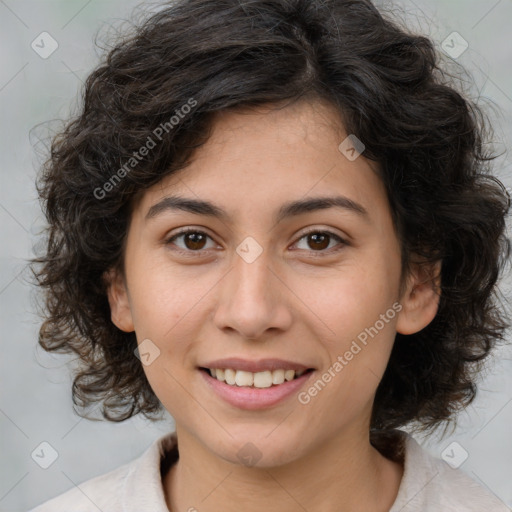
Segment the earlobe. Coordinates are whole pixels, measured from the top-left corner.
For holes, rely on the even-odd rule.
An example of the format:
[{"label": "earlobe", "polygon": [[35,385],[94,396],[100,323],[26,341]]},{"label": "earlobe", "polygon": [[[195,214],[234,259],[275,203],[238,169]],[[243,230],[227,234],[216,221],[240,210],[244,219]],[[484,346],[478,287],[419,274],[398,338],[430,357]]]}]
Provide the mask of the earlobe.
[{"label": "earlobe", "polygon": [[127,288],[124,278],[121,272],[117,270],[111,269],[106,272],[104,278],[107,284],[107,294],[111,312],[111,321],[121,330],[127,332],[133,332],[134,328]]},{"label": "earlobe", "polygon": [[441,289],[441,260],[433,264],[417,264],[413,269],[409,275],[407,285],[402,295],[401,301],[402,309],[399,314],[396,325],[396,329],[398,333],[407,335],[416,333],[431,323],[437,313],[439,304]]}]

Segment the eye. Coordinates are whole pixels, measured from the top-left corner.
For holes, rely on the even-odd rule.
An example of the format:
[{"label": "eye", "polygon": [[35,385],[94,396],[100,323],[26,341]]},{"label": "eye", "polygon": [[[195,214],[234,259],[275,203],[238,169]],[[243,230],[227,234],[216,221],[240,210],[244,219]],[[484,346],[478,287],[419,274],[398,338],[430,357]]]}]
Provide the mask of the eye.
[{"label": "eye", "polygon": [[[313,230],[306,233],[299,239],[297,243],[303,240],[306,240],[307,247],[303,250],[311,250],[314,252],[326,252],[330,253],[340,251],[347,243],[340,236],[330,231],[317,230]],[[333,251],[326,251],[332,241],[337,241],[340,246]]]},{"label": "eye", "polygon": [[[204,232],[194,228],[188,228],[180,231],[165,241],[166,245],[175,245],[179,248],[178,252],[184,253],[197,252],[201,252],[201,250],[211,249],[212,247],[206,247],[207,238],[213,242],[212,238]],[[183,239],[183,246],[173,243],[179,239]]]},{"label": "eye", "polygon": [[[173,235],[165,241],[165,245],[174,245],[179,248],[173,250],[186,255],[193,253],[201,253],[201,251],[214,248],[215,243],[213,247],[207,247],[207,243],[208,239],[213,242],[213,239],[205,232],[195,228],[186,228]],[[305,239],[309,247],[303,248],[300,250],[308,250],[318,253],[332,253],[340,250],[348,243],[338,235],[332,232],[325,230],[313,230],[303,234],[296,244]],[[341,246],[332,251],[326,251],[334,240]],[[174,243],[182,238],[182,245]]]}]

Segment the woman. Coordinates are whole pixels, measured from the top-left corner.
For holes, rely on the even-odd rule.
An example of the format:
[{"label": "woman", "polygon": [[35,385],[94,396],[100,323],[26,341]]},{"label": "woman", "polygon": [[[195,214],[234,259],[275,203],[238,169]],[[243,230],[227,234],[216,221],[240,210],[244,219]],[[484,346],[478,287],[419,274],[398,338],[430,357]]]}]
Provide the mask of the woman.
[{"label": "woman", "polygon": [[428,432],[447,422],[474,398],[477,370],[505,331],[508,320],[496,301],[496,284],[509,249],[503,232],[510,201],[502,185],[490,174],[482,143],[486,131],[479,109],[447,82],[430,39],[406,32],[365,0],[261,0],[245,1],[181,0],[150,17],[115,47],[87,80],[81,112],[55,140],[39,185],[49,225],[47,255],[35,261],[40,285],[46,290],[47,316],[39,337],[45,350],[77,353],[83,361],[73,384],[74,402],[82,407],[100,401],[105,419],[119,422],[139,413],[149,416],[165,408],[176,421],[176,430],[157,440],[139,459],[84,483],[34,509],[38,512],[65,510],[243,511],[438,511],[509,510],[490,491],[428,454],[401,428],[412,424]]}]

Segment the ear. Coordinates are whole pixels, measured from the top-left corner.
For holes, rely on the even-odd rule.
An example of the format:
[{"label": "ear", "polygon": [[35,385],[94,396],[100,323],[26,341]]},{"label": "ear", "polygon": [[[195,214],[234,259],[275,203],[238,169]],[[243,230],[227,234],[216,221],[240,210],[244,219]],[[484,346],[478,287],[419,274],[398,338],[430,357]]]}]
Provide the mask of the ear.
[{"label": "ear", "polygon": [[104,274],[104,278],[107,284],[107,294],[111,312],[111,321],[121,330],[127,332],[134,332],[134,327],[130,305],[126,283],[121,271],[114,269],[110,269]]},{"label": "ear", "polygon": [[414,263],[408,276],[405,288],[402,294],[400,302],[402,309],[399,314],[396,325],[397,332],[407,335],[416,333],[428,325],[434,318],[437,313],[441,290],[441,261],[434,263]]}]

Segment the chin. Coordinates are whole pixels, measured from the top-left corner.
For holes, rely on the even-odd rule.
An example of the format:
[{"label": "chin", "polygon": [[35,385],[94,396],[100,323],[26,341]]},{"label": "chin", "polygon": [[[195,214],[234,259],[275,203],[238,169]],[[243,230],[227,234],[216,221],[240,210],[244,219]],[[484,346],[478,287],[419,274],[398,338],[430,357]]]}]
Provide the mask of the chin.
[{"label": "chin", "polygon": [[276,467],[288,464],[293,462],[301,455],[297,448],[297,443],[290,437],[289,432],[285,432],[286,435],[280,435],[276,433],[274,435],[268,436],[272,429],[263,428],[257,431],[253,428],[251,433],[246,430],[238,435],[232,433],[233,437],[226,436],[222,442],[213,443],[212,450],[217,456],[233,464],[243,466],[263,469]]}]

